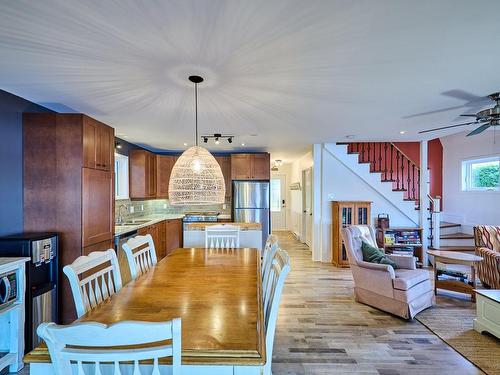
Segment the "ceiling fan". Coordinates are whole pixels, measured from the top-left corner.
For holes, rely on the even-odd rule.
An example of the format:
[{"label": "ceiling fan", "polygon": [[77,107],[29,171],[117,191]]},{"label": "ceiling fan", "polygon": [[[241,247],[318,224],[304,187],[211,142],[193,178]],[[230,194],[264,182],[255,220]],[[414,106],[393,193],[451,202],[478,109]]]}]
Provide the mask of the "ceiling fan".
[{"label": "ceiling fan", "polygon": [[473,117],[476,119],[474,121],[458,124],[451,125],[420,131],[419,134],[440,130],[463,126],[474,124],[478,124],[480,126],[466,135],[471,136],[479,134],[486,130],[492,126],[494,127],[500,125],[500,91],[486,96],[492,101],[496,104],[491,108],[484,109],[480,111],[475,114],[463,114],[460,116],[467,117]]}]

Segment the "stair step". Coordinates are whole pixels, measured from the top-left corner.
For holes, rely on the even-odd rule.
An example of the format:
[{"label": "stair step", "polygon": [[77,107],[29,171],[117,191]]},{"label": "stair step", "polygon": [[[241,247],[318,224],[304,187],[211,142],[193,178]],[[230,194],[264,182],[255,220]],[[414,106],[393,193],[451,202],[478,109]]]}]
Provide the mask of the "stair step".
[{"label": "stair step", "polygon": [[459,233],[445,234],[440,235],[440,239],[474,239],[474,236],[470,234],[457,232]]},{"label": "stair step", "polygon": [[475,247],[473,246],[442,246],[439,248],[429,248],[433,250],[448,251],[467,252],[473,252],[475,251]]},{"label": "stair step", "polygon": [[440,228],[446,228],[457,227],[461,227],[461,224],[454,223],[448,222],[443,222],[445,221],[441,222],[440,223]]}]

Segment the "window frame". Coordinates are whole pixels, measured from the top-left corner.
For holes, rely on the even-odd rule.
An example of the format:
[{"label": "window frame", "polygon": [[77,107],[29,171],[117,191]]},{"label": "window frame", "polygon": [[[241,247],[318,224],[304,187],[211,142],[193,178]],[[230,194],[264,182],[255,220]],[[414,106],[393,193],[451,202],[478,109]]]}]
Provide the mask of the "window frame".
[{"label": "window frame", "polygon": [[476,187],[472,186],[472,164],[478,164],[488,162],[492,162],[497,161],[499,164],[499,170],[500,168],[500,154],[489,155],[464,159],[461,162],[461,192],[486,193],[500,193],[500,180],[499,184],[496,188],[492,187]]},{"label": "window frame", "polygon": [[[130,198],[129,193],[129,160],[128,156],[116,153],[115,154],[115,200],[127,200]],[[122,191],[119,191],[121,187]]]}]

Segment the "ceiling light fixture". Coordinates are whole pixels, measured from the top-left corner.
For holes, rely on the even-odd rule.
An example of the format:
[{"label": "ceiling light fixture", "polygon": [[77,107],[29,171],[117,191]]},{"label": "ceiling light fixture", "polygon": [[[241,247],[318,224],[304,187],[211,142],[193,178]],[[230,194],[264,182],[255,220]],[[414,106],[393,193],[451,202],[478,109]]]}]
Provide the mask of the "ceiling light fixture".
[{"label": "ceiling light fixture", "polygon": [[214,144],[215,143],[217,145],[221,144],[220,143],[218,136],[217,138],[216,136]]},{"label": "ceiling light fixture", "polygon": [[204,143],[208,143],[208,137],[203,137],[203,139]]},{"label": "ceiling light fixture", "polygon": [[241,143],[241,146],[245,146],[245,143]]},{"label": "ceiling light fixture", "polygon": [[407,132],[403,130],[399,132],[401,133],[400,134],[402,135],[406,133]]},{"label": "ceiling light fixture", "polygon": [[228,139],[228,143],[230,143],[231,145],[233,138],[234,137],[228,137],[227,141]]},{"label": "ceiling light fixture", "polygon": [[116,142],[115,144],[115,148],[117,149],[121,149],[122,148],[122,144],[120,142]]},{"label": "ceiling light fixture", "polygon": [[188,143],[184,142],[186,143],[183,143],[184,146],[188,146]]},{"label": "ceiling light fixture", "polygon": [[195,101],[195,145],[186,150],[177,160],[172,170],[169,183],[169,197],[171,205],[200,205],[223,204],[225,200],[225,183],[220,166],[213,156],[208,150],[198,145],[198,84],[203,82],[203,78],[199,76],[189,76],[189,80],[194,83]]}]

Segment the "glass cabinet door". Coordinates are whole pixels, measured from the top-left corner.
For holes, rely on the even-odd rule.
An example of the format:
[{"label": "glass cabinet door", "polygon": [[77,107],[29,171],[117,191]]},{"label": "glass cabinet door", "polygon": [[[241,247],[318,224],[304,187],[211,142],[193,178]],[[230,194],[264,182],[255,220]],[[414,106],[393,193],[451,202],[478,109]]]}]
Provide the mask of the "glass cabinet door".
[{"label": "glass cabinet door", "polygon": [[[341,208],[341,216],[342,228],[348,227],[349,226],[353,224],[353,217],[354,211],[353,207],[348,206],[344,206],[342,207]],[[347,262],[348,261],[346,249],[343,240],[341,240],[341,260],[345,262]]]},{"label": "glass cabinet door", "polygon": [[366,207],[357,207],[357,224],[360,225],[368,225],[368,208]]}]

